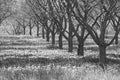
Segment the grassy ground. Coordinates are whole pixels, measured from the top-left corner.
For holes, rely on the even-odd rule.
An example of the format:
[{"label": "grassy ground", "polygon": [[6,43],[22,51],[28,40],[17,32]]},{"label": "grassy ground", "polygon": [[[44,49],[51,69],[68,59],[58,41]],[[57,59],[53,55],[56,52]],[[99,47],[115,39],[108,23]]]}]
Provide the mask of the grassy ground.
[{"label": "grassy ground", "polygon": [[77,41],[75,39],[74,44],[74,51],[71,53],[67,52],[67,43],[64,39],[64,49],[59,51],[57,43],[55,46],[53,46],[49,43],[51,42],[46,42],[46,41],[40,38],[38,38],[27,36],[8,36],[10,37],[5,36],[1,36],[0,39],[1,44],[0,49],[0,80],[120,80],[120,75],[119,77],[120,71],[120,49],[119,51],[120,46],[113,45],[107,48],[107,64],[104,70],[99,66],[98,52],[98,48],[96,44],[90,39],[88,39],[85,44],[85,56],[83,57],[78,57],[76,54],[77,45]]},{"label": "grassy ground", "polygon": [[119,72],[115,69],[111,68],[113,67],[108,66],[107,70],[104,71],[100,68],[94,65],[86,64],[85,64],[79,67],[67,65],[65,66],[61,66],[57,65],[57,66],[50,64],[52,65],[42,66],[27,66],[23,68],[24,67],[16,67],[2,68],[0,71],[0,76],[1,80],[118,80],[120,79],[119,74]]}]

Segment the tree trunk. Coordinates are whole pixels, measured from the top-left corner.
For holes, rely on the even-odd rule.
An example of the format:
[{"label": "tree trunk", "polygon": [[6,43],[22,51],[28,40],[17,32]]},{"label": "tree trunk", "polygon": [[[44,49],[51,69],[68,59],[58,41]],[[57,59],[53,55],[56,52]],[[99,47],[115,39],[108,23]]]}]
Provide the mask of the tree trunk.
[{"label": "tree trunk", "polygon": [[29,34],[32,35],[32,28],[30,26],[30,29]]},{"label": "tree trunk", "polygon": [[100,51],[99,56],[99,61],[101,66],[104,67],[106,60],[106,47],[104,46],[99,46],[99,53]]},{"label": "tree trunk", "polygon": [[59,49],[62,49],[63,47],[62,37],[62,33],[60,31],[59,40]]},{"label": "tree trunk", "polygon": [[55,34],[56,33],[52,32],[52,45],[55,45]]},{"label": "tree trunk", "polygon": [[84,41],[80,40],[82,41],[79,41],[77,53],[78,56],[84,56]]},{"label": "tree trunk", "polygon": [[73,50],[73,39],[72,35],[73,31],[72,28],[73,26],[71,18],[70,19],[71,15],[69,14],[68,13],[69,21],[69,34],[68,47],[68,52],[72,52]]},{"label": "tree trunk", "polygon": [[85,32],[85,28],[83,27],[81,27],[82,32],[81,30],[81,36],[77,36],[78,40],[78,44],[79,42],[78,47],[78,48],[77,52],[78,56],[84,56],[84,38],[83,40]]},{"label": "tree trunk", "polygon": [[26,27],[22,28],[25,30],[23,32],[25,33],[23,33],[25,36],[26,32]]},{"label": "tree trunk", "polygon": [[39,37],[39,32],[40,26],[39,28],[39,24],[38,21],[36,26],[37,28],[37,37]]},{"label": "tree trunk", "polygon": [[68,52],[72,52],[73,50],[73,39],[72,34],[73,32],[72,27],[75,25],[73,25],[71,17],[72,17],[71,12],[71,10],[69,9],[71,5],[68,0],[67,8],[66,11],[67,9],[68,20],[69,24],[69,28],[67,29],[69,29],[68,40]]},{"label": "tree trunk", "polygon": [[37,26],[37,37],[39,37],[39,26]]},{"label": "tree trunk", "polygon": [[73,40],[72,33],[72,29],[70,25],[69,27],[69,34],[68,47],[68,52],[72,52],[73,50]]},{"label": "tree trunk", "polygon": [[118,34],[115,39],[115,43],[117,46],[118,42]]},{"label": "tree trunk", "polygon": [[49,42],[50,40],[50,35],[49,37],[50,33],[49,29],[47,29],[46,32],[46,41]]},{"label": "tree trunk", "polygon": [[43,26],[42,29],[42,38],[45,39],[45,32]]}]

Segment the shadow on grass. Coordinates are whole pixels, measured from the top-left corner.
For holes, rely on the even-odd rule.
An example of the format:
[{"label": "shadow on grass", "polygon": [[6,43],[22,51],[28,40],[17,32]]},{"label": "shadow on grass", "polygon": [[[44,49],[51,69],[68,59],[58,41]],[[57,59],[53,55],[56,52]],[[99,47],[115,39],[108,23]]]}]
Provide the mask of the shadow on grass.
[{"label": "shadow on grass", "polygon": [[112,58],[119,58],[120,60],[120,54],[108,54],[106,55]]},{"label": "shadow on grass", "polygon": [[0,39],[16,39],[14,40],[19,39],[20,39],[20,37],[8,36],[0,36]]},{"label": "shadow on grass", "polygon": [[[40,65],[38,64],[42,65],[46,65],[51,64],[51,63],[56,65],[60,65],[64,66],[65,65],[70,65],[68,64],[75,66],[80,66],[85,63],[93,64],[98,65],[99,65],[99,60],[98,56],[92,55],[80,58],[69,58],[55,57],[54,59],[46,58],[39,57],[37,58],[31,58],[29,57],[33,55],[18,55],[18,56],[13,58],[9,57],[0,61],[0,66],[3,67],[18,66],[26,67],[24,66],[29,65]],[[106,59],[106,63],[107,65],[118,64],[119,66],[120,62],[120,59],[117,59],[114,57],[114,59],[109,56],[111,55],[106,55],[110,57]],[[6,56],[0,56],[1,57],[3,58],[9,55],[4,55]],[[11,56],[13,56],[12,54]],[[120,54],[119,57],[120,58]]]},{"label": "shadow on grass", "polygon": [[[99,51],[99,47],[97,46],[95,45],[97,44],[91,43],[90,44],[88,43],[84,44],[86,45],[86,44],[90,46],[88,47],[84,47],[84,50]],[[49,45],[44,48],[45,49],[58,49],[60,48],[56,45],[47,44]],[[114,45],[110,46],[106,49],[109,50],[116,50],[120,48],[120,46],[118,45]],[[73,48],[73,49],[77,50],[75,49],[78,49],[78,47],[74,45]],[[67,50],[69,49],[66,47],[62,49]]]},{"label": "shadow on grass", "polygon": [[27,57],[25,58],[33,56],[33,54],[26,54],[22,55],[18,54],[3,54],[5,55],[0,55],[1,58],[10,57]]},{"label": "shadow on grass", "polygon": [[32,43],[32,41],[22,40],[18,40],[15,42],[5,41],[1,42],[0,46],[1,45],[2,46],[14,46],[18,45],[16,46],[24,45],[29,46],[30,45],[34,45],[32,46],[36,45],[40,45],[40,44],[33,41]]},{"label": "shadow on grass", "polygon": [[0,47],[0,50],[37,50],[37,48],[24,47]]},{"label": "shadow on grass", "polygon": [[59,47],[55,45],[50,45],[45,47],[47,48],[45,49],[59,49]]},{"label": "shadow on grass", "polygon": [[[89,47],[85,47],[85,50],[90,50],[95,51],[99,51],[99,47],[95,46],[91,46]],[[116,50],[120,48],[120,46],[118,45],[114,45],[110,46],[106,49],[109,50]]]}]

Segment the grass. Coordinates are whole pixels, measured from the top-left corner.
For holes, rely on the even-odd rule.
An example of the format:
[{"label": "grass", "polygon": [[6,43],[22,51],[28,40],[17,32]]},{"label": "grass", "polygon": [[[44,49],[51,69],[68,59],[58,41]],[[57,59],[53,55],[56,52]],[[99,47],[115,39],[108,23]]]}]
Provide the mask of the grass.
[{"label": "grass", "polygon": [[6,37],[2,36],[4,37],[0,37],[4,40],[1,40],[2,46],[0,46],[1,51],[0,52],[0,80],[120,80],[120,64],[119,45],[117,46],[113,45],[107,48],[107,55],[106,66],[104,72],[103,69],[99,66],[98,51],[98,47],[96,47],[95,43],[92,42],[92,40],[87,40],[85,44],[85,56],[83,57],[79,57],[76,55],[77,43],[78,42],[74,41],[74,51],[71,53],[67,52],[67,43],[66,41],[62,41],[64,42],[64,49],[60,50],[58,49],[58,45],[54,45],[54,46],[49,42],[45,42],[45,40],[39,38],[35,38],[28,36],[19,37],[14,36]]},{"label": "grass", "polygon": [[81,65],[83,66],[78,67],[69,65],[63,66],[58,65],[56,66],[52,64],[51,65],[43,66],[35,66],[31,65],[33,66],[20,67],[16,67],[2,68],[0,70],[0,80],[119,80],[120,78],[119,74],[120,72],[119,72],[115,69],[111,67],[108,66],[108,69],[103,72],[103,70],[101,68],[94,65],[86,64]]}]

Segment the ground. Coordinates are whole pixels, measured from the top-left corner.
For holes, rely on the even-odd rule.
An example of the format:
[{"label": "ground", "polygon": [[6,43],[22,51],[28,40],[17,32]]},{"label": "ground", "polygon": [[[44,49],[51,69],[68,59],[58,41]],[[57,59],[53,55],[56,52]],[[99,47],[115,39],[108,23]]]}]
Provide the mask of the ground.
[{"label": "ground", "polygon": [[24,36],[0,36],[0,40],[1,44],[0,49],[0,80],[119,80],[120,78],[119,73],[120,75],[120,49],[119,51],[120,46],[118,44],[117,46],[113,44],[113,45],[107,48],[107,60],[105,69],[102,69],[99,65],[98,52],[98,48],[96,44],[91,40],[93,39],[87,39],[87,41],[85,43],[85,56],[83,57],[78,57],[77,54],[76,50],[77,48],[77,42],[78,41],[74,40],[74,51],[71,53],[67,52],[67,43],[64,39],[64,47],[62,50],[58,49],[58,45],[56,40],[56,45],[52,46],[50,42],[46,42],[46,40],[41,38],[42,37]]}]

